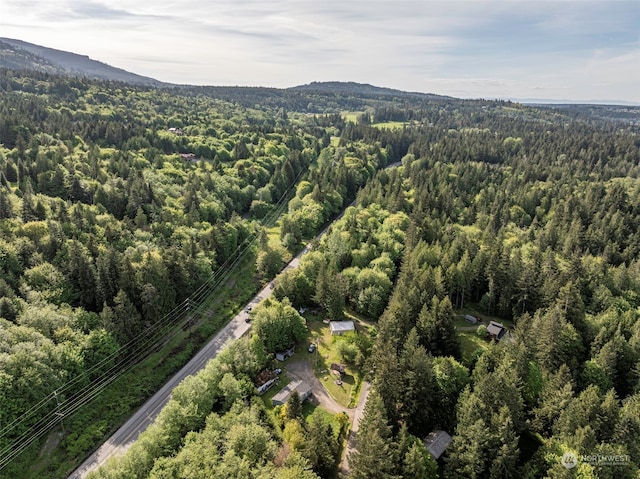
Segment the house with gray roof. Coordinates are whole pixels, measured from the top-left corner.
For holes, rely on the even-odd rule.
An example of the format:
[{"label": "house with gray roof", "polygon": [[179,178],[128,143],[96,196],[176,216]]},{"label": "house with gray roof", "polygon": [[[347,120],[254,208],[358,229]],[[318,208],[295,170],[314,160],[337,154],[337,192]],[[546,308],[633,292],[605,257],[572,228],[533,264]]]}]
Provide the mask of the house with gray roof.
[{"label": "house with gray roof", "polygon": [[490,337],[496,341],[500,341],[505,334],[506,333],[506,329],[502,323],[498,323],[494,321],[490,321],[489,325],[487,327],[487,333]]},{"label": "house with gray roof", "polygon": [[310,385],[304,381],[300,380],[291,382],[275,395],[272,399],[272,403],[274,406],[286,404],[293,391],[297,391],[301,402],[303,402],[311,395],[312,389]]},{"label": "house with gray roof", "polygon": [[452,437],[446,432],[442,430],[437,430],[430,433],[423,441],[425,446],[431,455],[437,460],[444,452],[447,447],[452,441]]}]

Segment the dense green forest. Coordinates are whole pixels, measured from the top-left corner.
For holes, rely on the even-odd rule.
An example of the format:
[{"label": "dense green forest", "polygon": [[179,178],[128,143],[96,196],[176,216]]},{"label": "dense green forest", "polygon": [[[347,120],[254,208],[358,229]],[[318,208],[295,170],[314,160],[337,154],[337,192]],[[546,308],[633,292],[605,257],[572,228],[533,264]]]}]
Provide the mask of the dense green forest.
[{"label": "dense green forest", "polygon": [[[305,338],[304,319],[297,312],[300,307],[318,308],[332,320],[354,315],[372,327],[373,334],[347,337],[339,346],[342,359],[373,383],[350,466],[350,478],[637,477],[640,460],[640,131],[637,110],[606,108],[536,108],[512,103],[395,95],[358,95],[337,91],[186,87],[151,88],[0,70],[0,445],[5,455],[47,413],[127,361],[140,360],[138,338],[159,339],[186,317],[195,295],[249,247],[253,255],[250,290],[279,271],[285,258],[312,241],[299,266],[278,275],[274,300],[256,309],[252,334],[234,343],[202,372],[181,384],[158,420],[123,457],[93,475],[100,478],[335,477],[347,427],[342,418],[329,423],[319,412],[303,415],[295,401],[275,413],[255,396],[251,381],[283,344]],[[53,462],[38,471],[45,477],[64,477],[145,395],[139,394],[114,411],[85,412],[68,421]],[[468,333],[458,321],[467,311],[511,325],[501,342],[487,340],[485,324]],[[421,441],[437,428],[449,432],[454,440],[436,463]],[[45,436],[0,473],[23,478],[25,464],[39,457]],[[194,349],[220,324],[203,314],[188,341]],[[567,452],[591,457],[569,470],[559,460]],[[277,223],[278,247],[265,239],[264,228]],[[316,233],[355,200],[318,242]]]},{"label": "dense green forest", "polygon": [[[290,234],[283,234],[283,244],[294,251],[303,235],[310,235],[355,197],[356,192],[377,169],[387,164],[387,150],[379,143],[351,148],[351,157],[342,150],[317,162],[319,154],[344,127],[344,120],[331,105],[340,99],[326,99],[327,115],[312,117],[285,110],[286,102],[249,108],[243,103],[260,101],[261,90],[217,89],[208,93],[199,88],[159,89],[3,70],[0,76],[0,208],[1,236],[0,315],[2,319],[0,441],[8,478],[33,473],[22,466],[38,454],[38,445],[59,422],[55,415],[61,406],[70,417],[56,457],[46,467],[61,476],[69,464],[79,460],[187,359],[258,286],[261,279],[280,271],[283,252],[258,240],[264,227],[272,223],[287,199],[311,190],[305,203],[291,208],[286,220]],[[166,342],[173,347],[150,378],[142,374],[113,386],[109,395],[98,394],[125,369],[158,350]],[[224,276],[248,254],[256,256],[255,268],[244,269],[240,278]],[[222,304],[212,304],[206,293],[239,282]],[[36,432],[41,435],[18,461],[13,461]],[[348,103],[362,106],[364,101],[353,98]],[[91,408],[93,395],[102,403]],[[306,107],[315,96],[305,95]],[[292,93],[297,102],[302,94]]]}]

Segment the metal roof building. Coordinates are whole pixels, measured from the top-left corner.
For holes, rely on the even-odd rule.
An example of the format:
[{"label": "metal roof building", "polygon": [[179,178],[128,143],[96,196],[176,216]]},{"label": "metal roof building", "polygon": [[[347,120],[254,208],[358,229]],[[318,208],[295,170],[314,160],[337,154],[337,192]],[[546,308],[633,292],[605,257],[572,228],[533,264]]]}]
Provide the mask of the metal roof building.
[{"label": "metal roof building", "polygon": [[330,326],[332,336],[333,335],[341,335],[347,332],[351,331],[355,331],[355,325],[353,321],[331,321]]},{"label": "metal roof building", "polygon": [[303,402],[308,398],[311,393],[312,389],[310,385],[304,381],[300,380],[291,382],[275,395],[272,399],[273,406],[286,404],[290,396],[294,390],[297,391],[301,402]]}]

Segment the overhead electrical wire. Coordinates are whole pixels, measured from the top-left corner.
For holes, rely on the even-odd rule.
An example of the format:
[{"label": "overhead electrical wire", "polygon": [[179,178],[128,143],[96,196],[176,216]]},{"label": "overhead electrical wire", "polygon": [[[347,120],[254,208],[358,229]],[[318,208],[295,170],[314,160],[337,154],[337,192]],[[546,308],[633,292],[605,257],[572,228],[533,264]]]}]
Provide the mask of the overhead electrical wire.
[{"label": "overhead electrical wire", "polygon": [[[260,232],[256,231],[246,238],[226,259],[188,298],[132,339],[81,374],[71,379],[34,405],[13,421],[0,429],[0,440],[7,437],[17,429],[26,428],[20,435],[0,450],[0,470],[32,444],[53,429],[65,418],[94,399],[110,384],[138,364],[143,359],[180,333],[179,323],[190,321],[194,315],[208,312],[206,299],[226,283],[236,265],[244,259],[258,238]],[[275,204],[273,209],[262,219],[261,224],[268,225],[279,215],[279,211],[306,169],[301,168],[296,177]],[[66,397],[65,394],[100,370],[111,362],[115,362],[106,370],[88,384]],[[33,422],[40,412],[41,417]],[[168,334],[159,335],[160,331]]]}]

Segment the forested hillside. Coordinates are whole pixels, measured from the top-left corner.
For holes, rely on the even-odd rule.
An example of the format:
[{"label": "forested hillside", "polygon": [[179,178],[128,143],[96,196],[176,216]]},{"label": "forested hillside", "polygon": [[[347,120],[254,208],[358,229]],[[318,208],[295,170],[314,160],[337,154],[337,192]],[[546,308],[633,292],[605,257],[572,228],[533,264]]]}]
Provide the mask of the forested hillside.
[{"label": "forested hillside", "polygon": [[[282,203],[297,192],[312,193],[299,208],[291,206],[282,243],[295,252],[303,235],[311,234],[349,203],[376,169],[403,155],[402,135],[391,134],[384,147],[381,142],[352,149],[358,159],[342,150],[316,163],[320,152],[340,135],[345,122],[335,104],[364,105],[364,100],[279,93],[272,103],[258,104],[264,90],[183,88],[157,89],[4,70],[0,76],[0,209],[1,235],[0,317],[2,321],[1,380],[2,475],[31,477],[47,467],[55,478],[63,475],[150,394],[247,300],[263,279],[277,272],[282,262],[282,251],[265,248],[260,233],[281,211]],[[285,110],[289,102],[301,103],[319,98],[326,115],[312,117]],[[38,456],[39,447],[48,439],[46,448],[56,448],[53,460],[36,461],[36,472],[23,466]],[[143,372],[120,375],[151,354]]]},{"label": "forested hillside", "polygon": [[[1,70],[0,83],[0,447],[4,456],[41,425],[39,414],[51,414],[117,367],[142,355],[127,356],[142,336],[157,344],[170,341],[172,326],[184,331],[184,342],[156,364],[166,377],[221,324],[222,313],[239,307],[261,283],[279,271],[284,257],[313,240],[299,267],[277,277],[274,301],[255,311],[253,335],[240,340],[180,387],[157,421],[123,459],[100,470],[94,477],[257,477],[335,477],[347,426],[341,417],[328,424],[319,412],[304,416],[294,402],[275,412],[256,396],[250,379],[270,363],[279,344],[268,335],[281,326],[297,342],[306,334],[300,307],[317,309],[325,319],[357,318],[372,331],[335,341],[343,362],[373,383],[350,466],[350,477],[536,478],[541,477],[636,477],[640,460],[640,224],[640,132],[638,111],[540,109],[511,103],[381,95],[362,98],[349,92],[195,87],[157,89]],[[156,380],[123,386],[65,420],[65,429],[46,434],[0,472],[5,477],[62,477],[159,384]],[[249,244],[254,257],[248,259],[248,284],[224,283],[231,297],[224,304],[187,321],[194,296],[235,261]],[[454,440],[436,463],[421,441],[438,428],[449,432]],[[597,458],[567,470],[559,459],[568,452]],[[487,339],[488,318],[504,324],[506,333],[499,342]],[[357,200],[318,242],[314,236],[353,200]],[[278,237],[267,240],[263,229],[274,224],[283,203],[288,203],[275,228]],[[477,315],[484,323],[470,331],[463,315]]]},{"label": "forested hillside", "polygon": [[84,78],[119,81],[137,85],[158,86],[163,83],[152,78],[141,76],[91,59],[87,56],[45,47],[15,39],[0,37],[0,64],[4,68],[15,70],[26,70]]}]

